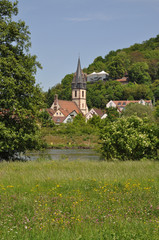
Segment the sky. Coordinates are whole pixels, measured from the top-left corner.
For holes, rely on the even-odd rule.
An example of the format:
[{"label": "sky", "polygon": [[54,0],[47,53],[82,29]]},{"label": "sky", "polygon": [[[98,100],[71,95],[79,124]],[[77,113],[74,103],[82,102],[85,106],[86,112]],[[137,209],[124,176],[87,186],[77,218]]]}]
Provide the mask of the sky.
[{"label": "sky", "polygon": [[36,55],[43,68],[42,70],[38,70],[36,76],[36,83],[40,85],[44,92],[45,91],[59,83],[64,78],[66,74],[74,73],[76,71],[78,58],[80,56],[82,68],[88,67],[96,57],[100,56],[105,57],[110,51],[125,48],[137,43],[141,43],[146,40],[159,34],[159,0],[19,0],[18,8],[19,10],[18,19],[24,20],[31,33],[31,40],[32,46],[30,50],[31,54]]}]

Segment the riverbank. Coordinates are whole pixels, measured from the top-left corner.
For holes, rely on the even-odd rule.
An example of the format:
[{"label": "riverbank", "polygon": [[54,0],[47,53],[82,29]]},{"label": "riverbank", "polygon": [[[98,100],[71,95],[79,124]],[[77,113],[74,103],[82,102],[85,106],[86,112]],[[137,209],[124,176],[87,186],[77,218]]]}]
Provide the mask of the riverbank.
[{"label": "riverbank", "polygon": [[96,135],[91,134],[89,135],[75,135],[61,134],[55,135],[51,134],[47,134],[42,138],[46,141],[48,148],[57,149],[94,149],[98,148],[98,136]]},{"label": "riverbank", "polygon": [[41,161],[15,162],[2,162],[0,170],[1,181],[0,186],[0,194],[1,198],[0,205],[1,212],[0,223],[0,232],[1,240],[22,240],[42,240],[47,239],[66,240],[85,239],[89,240],[104,239],[115,240],[113,239],[132,240],[154,240],[158,239],[159,233],[159,224],[158,220],[159,212],[158,198],[159,190],[159,181],[158,177],[159,167],[159,162],[153,162],[149,161],[141,162],[130,161],[126,162],[72,161],[63,160],[57,161],[53,161],[41,159]]}]

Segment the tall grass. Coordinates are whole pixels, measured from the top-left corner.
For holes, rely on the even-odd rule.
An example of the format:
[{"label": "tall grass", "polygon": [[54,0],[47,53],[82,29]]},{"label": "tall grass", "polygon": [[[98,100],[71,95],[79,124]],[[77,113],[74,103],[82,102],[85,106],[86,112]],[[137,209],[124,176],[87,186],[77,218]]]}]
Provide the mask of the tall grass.
[{"label": "tall grass", "polygon": [[84,240],[101,239],[116,240],[149,239],[154,240],[159,239],[159,175],[159,162],[119,162],[69,161],[64,160],[58,161],[39,161],[21,162],[8,163],[4,162],[0,164],[0,239],[8,240],[13,239],[25,240],[58,239],[86,239]]}]

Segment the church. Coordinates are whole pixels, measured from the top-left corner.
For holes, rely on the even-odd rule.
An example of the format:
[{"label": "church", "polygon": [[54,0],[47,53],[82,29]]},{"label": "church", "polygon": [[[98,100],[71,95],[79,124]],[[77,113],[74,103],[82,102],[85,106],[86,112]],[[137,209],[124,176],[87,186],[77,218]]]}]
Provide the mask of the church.
[{"label": "church", "polygon": [[59,100],[57,95],[55,95],[53,104],[52,104],[51,108],[47,109],[48,112],[51,116],[53,121],[57,124],[63,123],[72,122],[74,117],[78,114],[80,113],[84,115],[84,116],[88,113],[88,109],[86,101],[86,88],[87,78],[86,74],[84,74],[81,68],[80,59],[79,57],[78,61],[76,73],[74,75],[72,83],[72,101]]}]

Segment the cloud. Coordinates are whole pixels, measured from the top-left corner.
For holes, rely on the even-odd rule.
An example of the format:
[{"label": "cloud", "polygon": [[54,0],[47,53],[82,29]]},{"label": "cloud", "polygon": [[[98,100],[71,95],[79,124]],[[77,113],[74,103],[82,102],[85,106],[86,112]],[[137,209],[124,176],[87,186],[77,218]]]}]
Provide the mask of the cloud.
[{"label": "cloud", "polygon": [[70,18],[66,18],[66,20],[74,22],[82,22],[91,21],[92,19],[88,17],[77,17],[73,18],[74,17]]},{"label": "cloud", "polygon": [[77,22],[81,22],[96,21],[108,21],[113,20],[113,17],[107,15],[101,14],[95,14],[91,16],[81,17],[76,17],[66,18],[67,21]]}]

